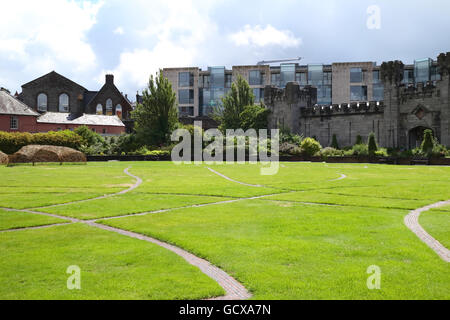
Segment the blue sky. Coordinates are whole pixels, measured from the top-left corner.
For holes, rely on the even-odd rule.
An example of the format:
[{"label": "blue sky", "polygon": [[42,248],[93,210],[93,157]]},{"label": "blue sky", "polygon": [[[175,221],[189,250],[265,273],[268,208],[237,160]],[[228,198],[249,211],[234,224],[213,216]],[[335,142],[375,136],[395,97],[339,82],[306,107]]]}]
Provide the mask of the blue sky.
[{"label": "blue sky", "polygon": [[[412,63],[416,59],[427,57],[435,58],[440,52],[450,51],[450,39],[447,35],[450,30],[450,1],[444,0],[415,1],[393,0],[262,0],[256,1],[214,0],[128,0],[78,1],[70,0],[0,0],[0,8],[7,13],[0,20],[0,86],[19,91],[22,84],[54,70],[70,78],[91,90],[98,90],[103,83],[105,73],[113,73],[119,89],[132,97],[145,86],[150,75],[162,67],[223,65],[227,66],[253,64],[261,60],[303,57],[303,64],[353,61],[382,61],[400,59],[407,63]],[[379,29],[368,28],[367,20],[379,22]],[[373,11],[367,12],[372,5],[379,9],[379,20]]]}]

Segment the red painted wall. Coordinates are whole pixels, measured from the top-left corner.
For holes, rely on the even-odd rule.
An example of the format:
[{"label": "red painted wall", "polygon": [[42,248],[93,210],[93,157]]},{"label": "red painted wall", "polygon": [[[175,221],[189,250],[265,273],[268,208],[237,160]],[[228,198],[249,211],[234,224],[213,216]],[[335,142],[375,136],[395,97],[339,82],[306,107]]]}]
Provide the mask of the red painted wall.
[{"label": "red painted wall", "polygon": [[[80,125],[64,124],[59,124],[37,123],[36,117],[32,116],[17,116],[19,120],[19,130],[10,130],[10,115],[0,115],[0,131],[13,132],[29,132],[33,133],[42,132],[54,131],[70,129],[75,129]],[[105,134],[110,134],[119,135],[125,132],[125,127],[105,126],[96,125],[94,126],[87,126],[92,130],[100,134],[103,134],[103,129],[106,130]]]},{"label": "red painted wall", "polygon": [[11,116],[9,115],[0,115],[0,131],[13,132],[30,132],[34,133],[39,131],[36,131],[37,126],[36,117],[34,116],[15,116],[18,118],[19,124],[19,128],[16,130],[11,130],[10,127],[10,120]]}]

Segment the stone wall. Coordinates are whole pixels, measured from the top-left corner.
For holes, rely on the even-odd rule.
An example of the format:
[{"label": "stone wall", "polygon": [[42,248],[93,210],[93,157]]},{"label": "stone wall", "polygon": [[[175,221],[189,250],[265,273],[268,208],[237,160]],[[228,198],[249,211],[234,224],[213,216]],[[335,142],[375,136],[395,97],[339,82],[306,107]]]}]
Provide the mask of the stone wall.
[{"label": "stone wall", "polygon": [[355,143],[358,134],[366,141],[370,133],[374,132],[380,147],[390,147],[404,149],[414,148],[420,144],[421,134],[426,129],[432,129],[437,139],[446,146],[450,146],[450,116],[449,77],[445,76],[442,80],[435,83],[430,82],[408,87],[404,85],[397,86],[389,83],[385,83],[384,102],[369,102],[337,104],[330,106],[317,106],[313,88],[302,89],[295,83],[289,83],[284,90],[268,86],[265,91],[265,104],[272,112],[269,118],[269,128],[278,128],[287,127],[294,133],[301,134],[307,137],[314,137],[325,147],[331,144],[333,134],[337,135],[339,147],[351,146]]}]

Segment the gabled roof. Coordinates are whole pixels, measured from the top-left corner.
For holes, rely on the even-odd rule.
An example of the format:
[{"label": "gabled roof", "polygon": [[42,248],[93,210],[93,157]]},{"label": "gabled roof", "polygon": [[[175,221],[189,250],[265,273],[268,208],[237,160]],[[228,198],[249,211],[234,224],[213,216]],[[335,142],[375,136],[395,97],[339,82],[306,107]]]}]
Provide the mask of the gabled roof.
[{"label": "gabled roof", "polygon": [[125,126],[118,116],[99,115],[91,114],[83,114],[82,116],[75,118],[70,113],[48,112],[39,117],[37,120],[38,123],[64,124],[87,125],[113,126],[118,127],[125,127]]},{"label": "gabled roof", "polygon": [[27,83],[22,85],[22,87],[26,87],[29,86],[29,85],[44,79],[53,76],[58,77],[79,87],[84,90],[88,90],[82,86],[75,82],[69,79],[54,71],[51,71],[51,72],[38,78],[31,81]]},{"label": "gabled roof", "polygon": [[[86,105],[87,106],[89,106],[92,101],[105,90],[108,88],[108,83],[105,83],[102,87],[98,92],[90,92],[95,94]],[[114,83],[112,85],[113,88],[119,96],[123,97],[123,100],[127,103],[128,103],[130,107],[132,107],[131,104],[128,99],[126,99],[124,95],[118,90]]]},{"label": "gabled roof", "polygon": [[0,114],[16,115],[33,116],[39,116],[39,113],[34,111],[26,105],[12,96],[6,92],[0,89]]}]

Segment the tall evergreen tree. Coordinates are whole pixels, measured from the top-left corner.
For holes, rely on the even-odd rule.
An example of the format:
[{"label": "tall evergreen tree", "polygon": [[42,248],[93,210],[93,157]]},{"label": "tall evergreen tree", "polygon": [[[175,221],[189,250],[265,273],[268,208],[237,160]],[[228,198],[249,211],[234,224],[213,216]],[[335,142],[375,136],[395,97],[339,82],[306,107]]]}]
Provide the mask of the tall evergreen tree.
[{"label": "tall evergreen tree", "polygon": [[376,151],[378,150],[378,147],[376,141],[375,135],[373,132],[369,134],[368,141],[368,152],[370,156],[374,156]]},{"label": "tall evergreen tree", "polygon": [[178,126],[178,113],[176,99],[176,95],[172,88],[171,84],[167,78],[163,77],[161,70],[154,78],[151,74],[148,86],[143,92],[143,100],[142,104],[138,104],[136,108],[132,113],[132,117],[135,121],[135,129],[140,140],[146,145],[162,145],[169,142],[171,133]]},{"label": "tall evergreen tree", "polygon": [[332,139],[331,147],[335,149],[339,149],[339,147],[336,134],[333,134]]}]

